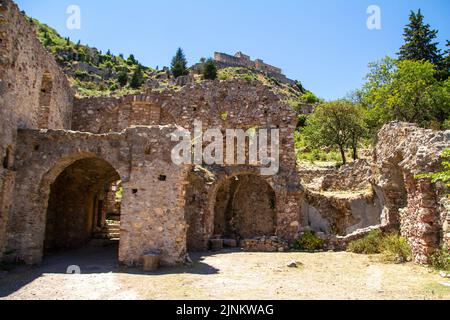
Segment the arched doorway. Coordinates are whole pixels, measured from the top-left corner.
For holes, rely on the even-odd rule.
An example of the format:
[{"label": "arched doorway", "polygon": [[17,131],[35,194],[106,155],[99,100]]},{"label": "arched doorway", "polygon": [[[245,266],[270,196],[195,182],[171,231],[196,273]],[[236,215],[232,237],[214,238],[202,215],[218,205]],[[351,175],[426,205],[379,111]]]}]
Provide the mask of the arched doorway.
[{"label": "arched doorway", "polygon": [[250,174],[248,175],[240,175],[227,179],[218,190],[214,210],[214,237],[237,239],[247,239],[262,236],[271,236],[275,235],[277,222],[276,211],[276,199],[275,192],[267,181],[259,176]]},{"label": "arched doorway", "polygon": [[[108,214],[109,192],[119,192],[117,188],[120,176],[114,168],[107,162],[98,158],[86,158],[74,162],[62,171],[50,186],[50,192],[47,209],[44,248],[45,254],[66,249],[72,249],[84,246],[97,235],[106,231]],[[109,240],[106,236],[103,240]],[[115,234],[117,240],[118,234]]]}]

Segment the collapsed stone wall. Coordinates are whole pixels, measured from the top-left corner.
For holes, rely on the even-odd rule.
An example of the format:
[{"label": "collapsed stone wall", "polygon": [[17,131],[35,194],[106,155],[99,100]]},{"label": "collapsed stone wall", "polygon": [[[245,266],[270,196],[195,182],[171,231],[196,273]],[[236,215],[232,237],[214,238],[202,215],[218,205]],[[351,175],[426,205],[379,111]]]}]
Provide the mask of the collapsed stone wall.
[{"label": "collapsed stone wall", "polygon": [[379,168],[375,182],[384,195],[386,216],[389,224],[394,225],[399,225],[401,233],[407,238],[412,248],[414,260],[419,263],[428,263],[430,255],[436,250],[443,239],[443,230],[446,216],[448,216],[448,208],[439,204],[441,199],[446,197],[446,189],[439,184],[433,184],[429,178],[417,178],[422,173],[437,172],[441,167],[442,160],[440,156],[443,150],[450,147],[450,131],[438,131],[423,129],[411,124],[394,122],[384,126],[378,135],[378,143],[375,152],[375,160]]},{"label": "collapsed stone wall", "polygon": [[307,224],[313,231],[327,235],[334,235],[344,237],[353,233],[358,230],[373,226],[382,225],[382,217],[383,205],[382,201],[376,193],[372,191],[368,192],[337,193],[321,193],[307,190],[301,207],[302,215],[307,222]]},{"label": "collapsed stone wall", "polygon": [[36,37],[36,31],[26,17],[11,0],[0,0],[0,145],[0,158],[3,164],[0,168],[0,260],[3,251],[5,230],[8,214],[11,209],[12,194],[15,173],[14,166],[14,155],[16,148],[17,128],[35,128],[70,129],[72,110],[72,92],[65,76],[51,55],[44,48]]}]

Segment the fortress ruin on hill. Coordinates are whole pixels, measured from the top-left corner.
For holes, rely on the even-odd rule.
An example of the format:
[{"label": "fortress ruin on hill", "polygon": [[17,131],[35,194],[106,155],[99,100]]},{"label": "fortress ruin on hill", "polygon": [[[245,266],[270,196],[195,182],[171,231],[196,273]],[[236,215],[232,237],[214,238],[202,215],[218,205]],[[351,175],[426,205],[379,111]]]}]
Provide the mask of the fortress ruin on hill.
[{"label": "fortress ruin on hill", "polygon": [[214,60],[219,67],[242,67],[251,69],[265,74],[285,83],[295,83],[291,80],[285,76],[280,68],[267,64],[261,59],[251,60],[250,56],[246,55],[241,52],[237,52],[234,56],[225,53],[215,52],[214,55]]},{"label": "fortress ruin on hill", "polygon": [[[145,254],[158,253],[164,265],[183,264],[189,251],[203,251],[224,246],[241,246],[248,250],[282,251],[305,230],[312,230],[325,240],[328,249],[342,249],[351,240],[362,236],[372,229],[400,230],[412,246],[415,262],[426,263],[442,241],[449,241],[448,212],[444,187],[427,179],[416,179],[417,173],[435,171],[440,165],[440,153],[449,146],[450,132],[426,130],[405,123],[391,123],[379,132],[379,144],[371,161],[319,173],[297,168],[294,135],[298,120],[296,113],[265,85],[240,81],[208,81],[186,86],[177,91],[148,92],[122,97],[76,98],[63,72],[37,39],[32,25],[11,0],[0,0],[0,153],[2,161],[0,168],[0,261],[39,264],[47,253],[80,247],[96,240],[107,231],[109,221],[120,217],[120,227],[113,232],[118,243],[120,263],[130,266],[141,265]],[[275,176],[260,175],[261,165],[175,165],[171,160],[171,151],[176,143],[170,139],[170,133],[176,130],[191,130],[195,120],[201,120],[205,128],[233,129],[280,128],[280,170]],[[267,72],[282,72],[278,69],[255,61],[255,67]]]}]

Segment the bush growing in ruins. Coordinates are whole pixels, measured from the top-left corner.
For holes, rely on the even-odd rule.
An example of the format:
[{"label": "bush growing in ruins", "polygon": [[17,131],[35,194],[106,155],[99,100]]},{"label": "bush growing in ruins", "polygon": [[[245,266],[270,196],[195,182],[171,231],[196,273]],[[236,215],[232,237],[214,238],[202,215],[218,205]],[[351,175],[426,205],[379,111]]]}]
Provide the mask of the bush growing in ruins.
[{"label": "bush growing in ruins", "polygon": [[411,259],[411,248],[407,242],[407,239],[403,237],[396,233],[392,233],[386,235],[382,237],[380,245],[380,249],[382,256],[382,260],[387,261],[385,262],[403,263]]},{"label": "bush growing in ruins", "polygon": [[418,175],[417,176],[416,178],[431,178],[433,183],[435,183],[439,181],[446,184],[450,189],[450,148],[444,150],[441,155],[442,161],[443,171],[434,173],[426,173]]},{"label": "bush growing in ruins", "polygon": [[360,254],[379,254],[381,245],[382,238],[382,234],[380,230],[374,230],[364,237],[364,238],[350,242],[347,248],[347,251]]},{"label": "bush growing in ruins", "polygon": [[437,270],[448,271],[450,271],[450,253],[449,249],[444,246],[441,246],[440,249],[435,252],[431,257],[431,266]]},{"label": "bush growing in ruins", "polygon": [[347,247],[347,251],[360,254],[381,254],[381,260],[388,262],[402,263],[408,261],[411,257],[411,249],[405,237],[401,237],[398,233],[392,233],[384,235],[380,230],[374,230],[364,237],[364,238],[350,242]]},{"label": "bush growing in ruins", "polygon": [[352,102],[345,100],[340,100],[321,104],[317,107],[312,115],[308,119],[308,123],[304,130],[305,137],[308,144],[313,148],[330,147],[337,147],[340,152],[343,164],[347,163],[346,151],[348,147],[352,147],[354,160],[357,160],[357,150],[360,142],[366,132],[365,122],[364,121],[365,115],[362,109]]},{"label": "bush growing in ruins", "polygon": [[310,231],[303,233],[294,243],[292,247],[295,250],[300,250],[313,251],[323,249],[324,245],[324,241],[318,237],[317,236],[314,232]]}]

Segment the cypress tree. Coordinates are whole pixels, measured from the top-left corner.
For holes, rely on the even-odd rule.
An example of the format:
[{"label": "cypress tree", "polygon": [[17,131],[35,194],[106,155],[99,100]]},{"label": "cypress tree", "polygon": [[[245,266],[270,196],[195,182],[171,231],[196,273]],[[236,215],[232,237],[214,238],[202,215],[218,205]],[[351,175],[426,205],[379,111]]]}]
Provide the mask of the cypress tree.
[{"label": "cypress tree", "polygon": [[171,69],[172,75],[176,78],[188,74],[187,65],[187,61],[184,54],[183,50],[179,47],[176,53],[176,54],[173,58],[171,64]]},{"label": "cypress tree", "polygon": [[441,62],[442,58],[440,51],[437,47],[438,43],[433,41],[436,39],[438,31],[431,29],[430,25],[424,23],[424,17],[419,9],[417,13],[412,10],[409,18],[410,22],[404,29],[404,36],[405,44],[400,48],[399,57],[400,60],[411,60],[418,61],[423,60],[428,61],[438,67]]}]

